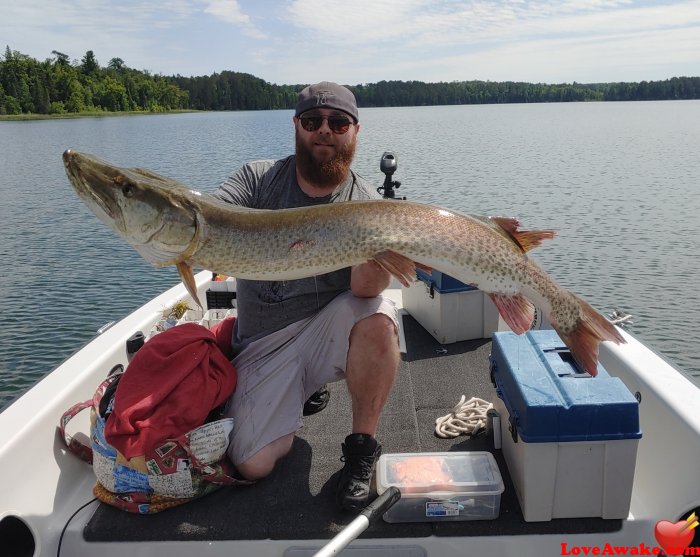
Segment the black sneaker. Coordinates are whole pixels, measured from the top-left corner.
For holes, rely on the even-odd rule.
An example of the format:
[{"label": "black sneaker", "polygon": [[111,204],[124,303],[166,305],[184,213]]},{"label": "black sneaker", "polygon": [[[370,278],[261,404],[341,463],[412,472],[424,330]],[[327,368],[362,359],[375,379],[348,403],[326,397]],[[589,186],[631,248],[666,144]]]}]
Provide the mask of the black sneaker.
[{"label": "black sneaker", "polygon": [[310,399],[305,402],[303,409],[303,415],[308,416],[322,411],[327,405],[330,398],[330,394],[325,384],[308,398]]},{"label": "black sneaker", "polygon": [[342,446],[343,457],[340,458],[344,463],[337,488],[336,497],[336,503],[341,509],[351,511],[359,511],[365,508],[369,503],[371,482],[375,464],[381,453],[381,446],[372,436],[365,434],[352,434],[347,436]]}]

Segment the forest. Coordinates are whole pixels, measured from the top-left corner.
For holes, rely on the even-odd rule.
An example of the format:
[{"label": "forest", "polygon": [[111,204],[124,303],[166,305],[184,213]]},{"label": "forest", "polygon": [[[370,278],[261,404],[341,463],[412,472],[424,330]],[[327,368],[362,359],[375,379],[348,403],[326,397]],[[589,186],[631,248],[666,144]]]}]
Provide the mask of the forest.
[{"label": "forest", "polygon": [[[164,112],[178,110],[237,110],[292,109],[295,104],[297,94],[305,85],[282,85],[272,84],[250,74],[231,71],[191,77],[154,75],[147,71],[129,68],[121,58],[112,58],[103,68],[90,49],[80,60],[71,61],[68,55],[55,50],[42,62],[7,47],[0,59],[0,115],[64,115],[115,112]],[[700,99],[700,77],[675,77],[670,79],[655,81],[586,84],[576,83],[549,84],[519,82],[459,81],[432,83],[417,81],[384,81],[368,84],[349,85],[361,107],[381,107],[474,104]]]}]

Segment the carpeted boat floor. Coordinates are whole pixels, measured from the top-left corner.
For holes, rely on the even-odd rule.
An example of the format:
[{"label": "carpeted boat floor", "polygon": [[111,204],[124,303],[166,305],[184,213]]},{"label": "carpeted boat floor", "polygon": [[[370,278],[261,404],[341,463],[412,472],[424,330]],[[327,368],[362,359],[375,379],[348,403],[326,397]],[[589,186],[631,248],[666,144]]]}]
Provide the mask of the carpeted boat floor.
[{"label": "carpeted boat floor", "polygon": [[[332,395],[328,407],[318,414],[305,418],[305,425],[297,434],[291,453],[281,462],[271,476],[253,486],[222,489],[204,498],[154,515],[142,516],[125,513],[101,503],[84,531],[86,541],[226,540],[251,540],[272,539],[293,540],[330,539],[355,517],[337,510],[334,501],[335,486],[342,466],[340,444],[350,431],[351,417],[350,403],[344,382],[328,385]],[[377,436],[385,453],[465,451],[491,450],[485,434],[470,438],[462,436],[452,440],[438,438],[434,433],[435,419],[450,412],[462,394],[492,400],[493,393],[488,370],[490,340],[466,341],[443,346],[439,344],[410,316],[403,316],[408,353],[403,356],[398,379],[382,416]],[[583,519],[559,519],[548,522],[525,523],[501,451],[493,451],[505,484],[498,520],[483,521],[390,524],[378,519],[362,534],[362,538],[417,538],[429,536],[470,536],[610,532],[621,528],[621,520]]]}]

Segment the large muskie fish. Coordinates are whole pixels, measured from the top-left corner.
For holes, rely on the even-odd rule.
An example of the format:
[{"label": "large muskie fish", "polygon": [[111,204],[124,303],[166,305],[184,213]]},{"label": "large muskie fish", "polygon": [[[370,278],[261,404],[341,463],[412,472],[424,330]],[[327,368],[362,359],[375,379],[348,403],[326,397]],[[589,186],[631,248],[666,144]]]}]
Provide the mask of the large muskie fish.
[{"label": "large muskie fish", "polygon": [[311,276],[374,260],[406,284],[415,277],[415,264],[438,269],[489,294],[509,327],[518,334],[528,331],[534,319],[533,303],[543,311],[582,368],[593,376],[597,373],[598,344],[602,341],[625,342],[616,327],[583,300],[557,285],[536,263],[526,256],[526,252],[554,234],[550,231],[520,231],[516,219],[476,217],[425,204],[384,200],[347,202],[272,211],[236,207],[147,170],[118,168],[91,156],[68,150],[63,156],[68,177],[79,196],[100,219],[133,246],[153,266],[176,265],[188,291],[198,304],[192,266],[246,279],[289,280]]}]

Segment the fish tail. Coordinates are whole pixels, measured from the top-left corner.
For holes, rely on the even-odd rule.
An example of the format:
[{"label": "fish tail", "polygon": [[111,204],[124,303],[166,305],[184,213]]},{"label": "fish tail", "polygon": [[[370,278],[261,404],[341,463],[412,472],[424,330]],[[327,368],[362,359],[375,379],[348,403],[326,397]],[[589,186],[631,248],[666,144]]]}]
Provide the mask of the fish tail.
[{"label": "fish tail", "polygon": [[574,359],[584,371],[593,376],[597,376],[599,342],[609,341],[619,344],[627,342],[616,327],[607,319],[584,300],[570,293],[579,306],[579,318],[574,327],[566,332],[559,327],[554,318],[552,321],[552,325],[569,349]]}]

